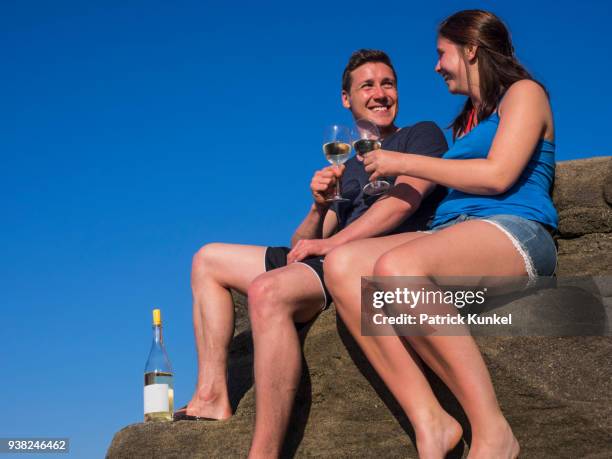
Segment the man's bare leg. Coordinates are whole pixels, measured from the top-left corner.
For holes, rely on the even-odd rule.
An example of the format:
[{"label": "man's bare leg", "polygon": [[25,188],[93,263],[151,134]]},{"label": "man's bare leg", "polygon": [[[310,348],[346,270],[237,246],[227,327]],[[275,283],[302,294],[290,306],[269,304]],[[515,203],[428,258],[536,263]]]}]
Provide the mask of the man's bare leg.
[{"label": "man's bare leg", "polygon": [[220,419],[228,419],[232,414],[227,385],[227,362],[229,347],[234,331],[234,308],[229,288],[246,293],[253,279],[265,272],[265,247],[230,244],[212,243],[204,246],[196,253],[193,259],[191,282],[193,294],[193,313],[194,331],[198,357],[198,375],[196,388],[186,411],[188,415]]},{"label": "man's bare leg", "polygon": [[305,322],[315,317],[323,307],[324,295],[320,281],[310,267],[300,263],[295,263],[288,266],[274,270],[257,277],[248,289],[249,311],[253,334],[255,358],[254,363],[256,399],[256,417],[254,433],[249,458],[278,457],[281,450],[302,371],[300,342],[294,322]]}]

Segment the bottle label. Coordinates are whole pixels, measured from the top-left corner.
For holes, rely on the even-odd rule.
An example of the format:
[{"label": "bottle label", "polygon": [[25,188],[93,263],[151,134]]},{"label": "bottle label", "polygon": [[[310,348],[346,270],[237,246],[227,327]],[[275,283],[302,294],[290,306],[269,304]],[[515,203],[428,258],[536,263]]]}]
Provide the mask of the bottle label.
[{"label": "bottle label", "polygon": [[144,413],[169,412],[169,384],[152,384],[144,386]]}]

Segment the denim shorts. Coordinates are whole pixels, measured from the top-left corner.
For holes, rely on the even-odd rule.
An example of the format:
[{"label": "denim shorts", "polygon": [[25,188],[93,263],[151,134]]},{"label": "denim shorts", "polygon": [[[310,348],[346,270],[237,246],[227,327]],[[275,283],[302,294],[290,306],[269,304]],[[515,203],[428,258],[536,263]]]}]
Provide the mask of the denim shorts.
[{"label": "denim shorts", "polygon": [[470,220],[480,220],[485,221],[499,228],[510,240],[524,260],[530,284],[534,282],[537,276],[551,276],[556,273],[557,259],[557,252],[556,245],[550,233],[545,226],[539,223],[519,216],[502,214],[483,217],[462,214],[457,217],[428,230],[427,232],[432,233],[462,222]]}]

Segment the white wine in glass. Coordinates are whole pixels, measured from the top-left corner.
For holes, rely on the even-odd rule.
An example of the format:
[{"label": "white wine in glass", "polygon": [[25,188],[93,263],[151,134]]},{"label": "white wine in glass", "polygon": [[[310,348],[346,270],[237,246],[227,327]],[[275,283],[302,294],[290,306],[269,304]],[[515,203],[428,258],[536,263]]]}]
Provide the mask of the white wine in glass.
[{"label": "white wine in glass", "polygon": [[[347,127],[338,125],[333,125],[325,128],[324,137],[323,150],[327,160],[333,165],[338,167],[346,162],[350,156],[351,148],[351,140],[350,131]],[[340,196],[340,180],[337,178],[334,195],[326,201],[337,202],[345,202],[349,200]]]},{"label": "white wine in glass", "polygon": [[323,150],[327,159],[331,164],[339,166],[347,161],[350,155],[351,148],[350,144],[341,142],[328,142],[323,145]]},{"label": "white wine in glass", "polygon": [[379,140],[371,139],[360,139],[353,142],[353,146],[357,154],[364,157],[368,153],[374,150],[381,148],[381,143]]}]

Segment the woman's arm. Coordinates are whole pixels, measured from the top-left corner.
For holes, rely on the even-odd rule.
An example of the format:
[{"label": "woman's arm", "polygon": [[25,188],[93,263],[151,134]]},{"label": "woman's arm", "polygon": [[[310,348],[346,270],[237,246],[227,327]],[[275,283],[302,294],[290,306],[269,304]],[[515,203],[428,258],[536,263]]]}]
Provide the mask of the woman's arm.
[{"label": "woman's arm", "polygon": [[530,80],[522,80],[512,85],[508,90],[499,108],[500,122],[490,150],[487,159],[451,160],[427,157],[411,154],[401,154],[379,150],[369,153],[365,158],[366,170],[372,173],[371,180],[388,175],[407,175],[427,180],[471,194],[492,195],[500,194],[506,191],[516,182],[532,155],[536,145],[548,131],[552,132],[549,101],[542,87]]}]

